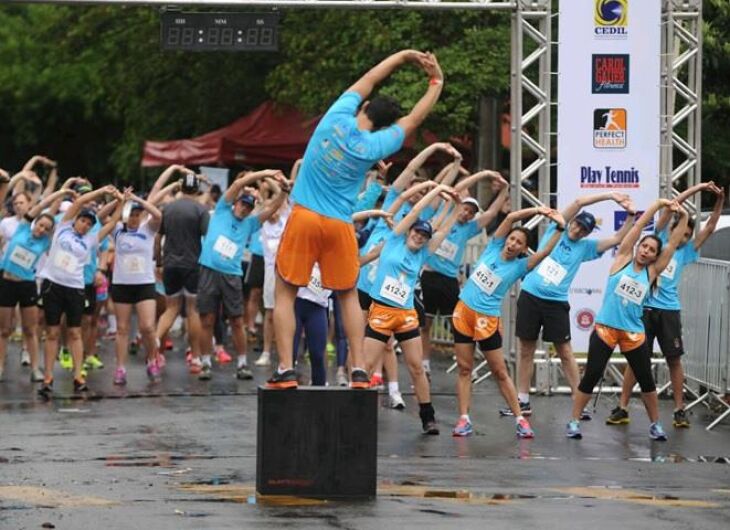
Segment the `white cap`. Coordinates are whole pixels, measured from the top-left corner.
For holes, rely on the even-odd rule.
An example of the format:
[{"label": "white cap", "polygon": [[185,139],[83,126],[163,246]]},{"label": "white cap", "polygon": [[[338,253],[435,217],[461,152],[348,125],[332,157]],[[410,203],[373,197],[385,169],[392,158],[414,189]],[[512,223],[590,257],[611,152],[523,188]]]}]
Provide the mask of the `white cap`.
[{"label": "white cap", "polygon": [[473,205],[476,209],[476,210],[478,214],[481,210],[479,203],[475,198],[471,197],[467,197],[462,199],[462,204],[469,204]]}]

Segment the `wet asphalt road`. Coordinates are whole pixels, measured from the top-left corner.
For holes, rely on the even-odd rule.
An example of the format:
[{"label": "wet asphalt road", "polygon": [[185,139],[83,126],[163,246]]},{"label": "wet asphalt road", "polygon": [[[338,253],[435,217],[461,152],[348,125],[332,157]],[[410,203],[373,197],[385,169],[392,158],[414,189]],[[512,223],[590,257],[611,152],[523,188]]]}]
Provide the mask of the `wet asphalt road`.
[{"label": "wet asphalt road", "polygon": [[[472,418],[477,432],[469,439],[454,439],[448,434],[456,418],[454,376],[445,374],[446,359],[434,368],[434,405],[443,431],[440,437],[422,437],[414,397],[407,395],[405,412],[379,409],[378,496],[374,500],[354,502],[256,498],[254,491],[256,467],[256,386],[266,378],[269,369],[256,369],[256,381],[236,381],[232,366],[215,367],[212,382],[200,382],[188,376],[180,355],[170,354],[165,381],[149,385],[140,359],[133,359],[127,389],[113,387],[111,353],[102,353],[108,367],[90,375],[91,399],[70,399],[71,376],[57,372],[56,398],[47,403],[35,398],[25,369],[19,368],[17,346],[11,346],[4,382],[0,383],[0,529],[66,528],[81,529],[149,528],[154,529],[205,528],[496,528],[727,529],[730,519],[730,448],[730,423],[706,433],[710,417],[700,406],[693,412],[691,429],[677,431],[671,427],[671,401],[661,401],[662,417],[671,439],[665,444],[648,440],[648,422],[638,399],[632,402],[630,426],[606,427],[602,420],[616,403],[612,395],[600,399],[595,421],[584,424],[584,440],[565,440],[563,429],[570,405],[567,396],[533,397],[535,439],[519,441],[514,438],[514,421],[496,414],[502,402],[491,380],[475,388]],[[401,387],[408,390],[407,374],[401,372]]]}]

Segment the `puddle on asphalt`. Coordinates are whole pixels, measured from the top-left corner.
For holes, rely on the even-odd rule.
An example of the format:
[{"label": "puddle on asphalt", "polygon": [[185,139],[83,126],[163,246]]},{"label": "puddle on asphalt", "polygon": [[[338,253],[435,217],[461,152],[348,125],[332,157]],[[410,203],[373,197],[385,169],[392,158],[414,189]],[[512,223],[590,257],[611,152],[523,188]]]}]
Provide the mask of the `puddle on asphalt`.
[{"label": "puddle on asphalt", "polygon": [[142,456],[128,455],[111,455],[104,457],[93,458],[96,461],[102,461],[106,467],[174,467],[177,463],[192,460],[212,460],[221,457],[210,455],[176,455],[163,453],[162,454]]}]

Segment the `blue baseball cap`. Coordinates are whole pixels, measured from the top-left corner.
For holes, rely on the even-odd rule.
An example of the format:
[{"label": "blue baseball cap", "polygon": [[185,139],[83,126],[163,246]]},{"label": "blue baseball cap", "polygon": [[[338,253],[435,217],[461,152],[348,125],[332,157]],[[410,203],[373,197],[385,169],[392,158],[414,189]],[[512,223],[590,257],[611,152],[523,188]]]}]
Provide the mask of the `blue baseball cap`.
[{"label": "blue baseball cap", "polygon": [[579,224],[589,232],[593,232],[596,226],[596,220],[593,214],[586,211],[583,211],[575,216],[573,220]]},{"label": "blue baseball cap", "polygon": [[433,233],[432,225],[427,221],[419,219],[411,225],[410,230],[416,230],[425,234],[429,238],[431,238]]},{"label": "blue baseball cap", "polygon": [[77,218],[84,217],[88,218],[92,221],[92,225],[96,223],[97,221],[96,213],[92,209],[88,208],[84,208],[86,209],[83,209],[78,213]]},{"label": "blue baseball cap", "polygon": [[246,194],[240,196],[237,200],[241,203],[245,205],[249,206],[253,208],[255,205],[255,199],[252,195]]}]

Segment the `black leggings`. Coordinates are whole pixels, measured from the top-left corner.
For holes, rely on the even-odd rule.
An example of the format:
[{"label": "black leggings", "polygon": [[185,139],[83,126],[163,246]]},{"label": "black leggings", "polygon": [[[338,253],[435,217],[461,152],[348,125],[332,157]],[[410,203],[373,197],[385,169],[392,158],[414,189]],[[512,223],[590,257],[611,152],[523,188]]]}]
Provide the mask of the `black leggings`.
[{"label": "black leggings", "polygon": [[[594,330],[590,337],[588,357],[585,371],[578,388],[582,393],[591,394],[601,378],[613,352],[612,348],[602,341]],[[650,351],[645,341],[639,348],[626,352],[622,352],[635,375],[643,393],[654,392],[656,388],[651,371]]]}]

